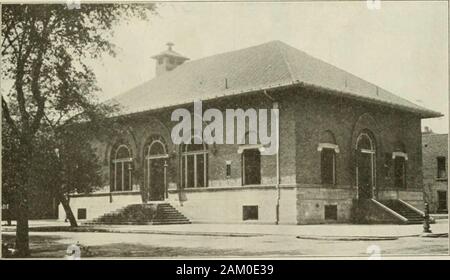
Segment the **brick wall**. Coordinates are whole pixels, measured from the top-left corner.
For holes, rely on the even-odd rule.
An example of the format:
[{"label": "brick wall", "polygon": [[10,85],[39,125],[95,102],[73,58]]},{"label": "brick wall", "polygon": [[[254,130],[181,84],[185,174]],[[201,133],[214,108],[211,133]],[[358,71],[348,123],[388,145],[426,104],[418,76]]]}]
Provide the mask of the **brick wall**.
[{"label": "brick wall", "polygon": [[[338,206],[338,222],[345,222],[350,220],[352,199],[356,198],[356,161],[355,156],[356,138],[363,129],[369,129],[373,134],[376,146],[376,187],[375,194],[382,196],[383,192],[394,189],[392,176],[386,177],[383,169],[385,153],[392,154],[398,142],[402,142],[406,148],[408,156],[406,175],[406,189],[402,190],[403,198],[415,205],[419,205],[421,200],[417,195],[422,196],[421,149],[420,119],[416,116],[393,109],[363,103],[352,100],[322,94],[310,91],[299,91],[293,98],[292,103],[296,104],[296,179],[299,189],[297,193],[298,197],[297,203],[298,223],[311,223],[324,222],[324,206],[335,202]],[[323,186],[321,182],[320,161],[320,153],[317,149],[320,141],[320,134],[327,130],[333,133],[340,150],[336,157],[336,186]],[[393,164],[389,174],[393,173]]]},{"label": "brick wall", "polygon": [[423,168],[424,184],[425,198],[429,204],[431,213],[436,213],[438,209],[438,191],[446,191],[448,196],[448,178],[437,178],[437,157],[445,157],[447,171],[448,169],[448,134],[438,134],[430,133],[428,134],[423,134],[422,140],[423,154]]},{"label": "brick wall", "polygon": [[[420,120],[417,116],[389,108],[304,90],[274,93],[280,101],[280,172],[282,188],[280,192],[280,223],[298,223],[349,222],[351,218],[352,201],[356,196],[355,175],[355,152],[356,138],[362,129],[369,129],[374,135],[376,146],[376,186],[379,193],[390,191],[394,188],[392,178],[386,178],[383,173],[384,154],[393,152],[397,142],[403,142],[408,155],[407,168],[407,188],[402,190],[404,198],[412,197],[416,202],[421,200],[414,194],[422,192],[421,147]],[[209,189],[186,190],[186,201],[183,206],[187,216],[194,220],[217,222],[242,222],[242,205],[249,203],[259,205],[261,212],[260,222],[274,222],[276,203],[279,194],[275,188],[276,178],[276,155],[262,156],[261,161],[262,187],[253,189],[242,186],[242,155],[238,153],[239,144],[225,145],[209,145]],[[177,200],[176,190],[180,180],[180,160],[179,147],[171,143],[170,132],[175,123],[170,121],[172,109],[136,114],[131,120],[124,124],[123,134],[105,142],[93,141],[94,146],[103,165],[104,191],[108,190],[109,181],[111,148],[120,140],[127,142],[132,150],[134,161],[133,176],[136,190],[143,185],[144,147],[151,135],[160,135],[166,140],[170,157],[168,161],[168,182],[172,200]],[[320,165],[320,154],[317,150],[321,135],[326,129],[333,133],[340,150],[336,157],[336,175],[337,181],[335,186],[325,186],[321,184]],[[203,103],[203,111],[212,107],[220,110],[242,108],[272,108],[272,100],[261,94],[230,97],[217,101]],[[337,205],[337,221],[326,221],[324,215],[325,205]],[[226,177],[226,161],[231,161],[231,177]],[[185,107],[192,110],[192,103]]]}]

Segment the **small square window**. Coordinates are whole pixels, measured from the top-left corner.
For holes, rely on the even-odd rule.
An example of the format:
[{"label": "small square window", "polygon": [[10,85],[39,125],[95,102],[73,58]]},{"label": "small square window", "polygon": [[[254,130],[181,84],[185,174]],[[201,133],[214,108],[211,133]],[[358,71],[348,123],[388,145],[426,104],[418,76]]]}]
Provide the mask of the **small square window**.
[{"label": "small square window", "polygon": [[81,220],[82,219],[86,219],[87,215],[87,211],[86,208],[78,208],[77,211],[77,219]]},{"label": "small square window", "polygon": [[325,219],[328,220],[337,220],[337,205],[325,205]]},{"label": "small square window", "polygon": [[258,220],[258,206],[243,206],[243,220]]}]

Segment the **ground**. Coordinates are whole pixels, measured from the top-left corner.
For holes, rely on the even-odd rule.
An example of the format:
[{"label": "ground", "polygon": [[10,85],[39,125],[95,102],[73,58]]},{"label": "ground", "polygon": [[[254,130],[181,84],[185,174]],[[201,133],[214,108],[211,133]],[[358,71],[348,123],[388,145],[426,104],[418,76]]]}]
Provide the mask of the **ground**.
[{"label": "ground", "polygon": [[[146,257],[150,258],[179,257],[258,257],[266,258],[281,257],[327,256],[342,256],[377,257],[377,252],[382,256],[415,255],[448,255],[448,220],[441,220],[432,226],[433,232],[439,234],[433,237],[420,237],[422,225],[324,225],[298,226],[279,225],[213,225],[203,224],[164,226],[107,226],[92,228],[82,228],[80,232],[66,231],[67,227],[63,228],[54,227],[54,231],[47,225],[32,226],[30,234],[31,257],[42,258],[65,258],[68,245],[81,244],[81,258],[89,258]],[[6,227],[2,234],[3,242],[14,244],[14,229]]]},{"label": "ground", "polygon": [[[78,243],[84,246],[88,246],[88,256],[83,256],[84,249],[80,257],[122,258],[127,257],[263,257],[269,258],[274,257],[327,256],[356,256],[369,257],[374,253],[378,252],[382,255],[437,255],[448,254],[448,238],[403,237],[396,240],[362,241],[344,241],[300,239],[289,236],[259,236],[237,237],[198,236],[154,234],[93,233],[65,232],[50,233],[46,232],[31,233],[30,239],[31,243],[32,257],[41,258],[64,258],[69,245]],[[14,234],[5,234],[1,237],[7,242],[13,242]]]}]

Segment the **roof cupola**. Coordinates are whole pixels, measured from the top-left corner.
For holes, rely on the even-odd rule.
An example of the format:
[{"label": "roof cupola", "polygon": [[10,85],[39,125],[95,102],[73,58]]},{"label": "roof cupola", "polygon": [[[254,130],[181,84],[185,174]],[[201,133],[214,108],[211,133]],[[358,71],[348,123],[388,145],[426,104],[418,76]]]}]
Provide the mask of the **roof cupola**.
[{"label": "roof cupola", "polygon": [[168,47],[168,49],[158,54],[151,57],[156,60],[156,76],[158,76],[166,72],[170,71],[174,69],[178,66],[182,64],[187,60],[189,60],[189,58],[185,57],[178,53],[173,50],[174,45],[171,41],[166,44]]}]

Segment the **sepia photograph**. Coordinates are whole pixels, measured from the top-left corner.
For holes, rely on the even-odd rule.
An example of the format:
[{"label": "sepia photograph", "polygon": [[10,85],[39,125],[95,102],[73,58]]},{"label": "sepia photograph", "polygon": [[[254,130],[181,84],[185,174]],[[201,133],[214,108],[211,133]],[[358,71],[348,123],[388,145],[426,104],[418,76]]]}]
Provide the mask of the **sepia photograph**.
[{"label": "sepia photograph", "polygon": [[[449,66],[448,47],[448,1],[393,1],[373,0],[351,1],[91,1],[69,0],[45,2],[5,1],[1,6],[1,225],[2,259],[302,259],[345,258],[369,259],[412,258],[449,258],[448,190]],[[176,275],[273,274],[274,267],[219,268],[178,266]]]}]

